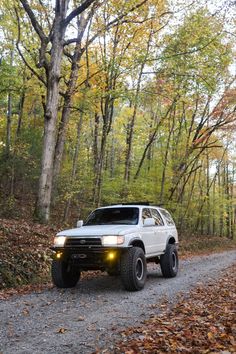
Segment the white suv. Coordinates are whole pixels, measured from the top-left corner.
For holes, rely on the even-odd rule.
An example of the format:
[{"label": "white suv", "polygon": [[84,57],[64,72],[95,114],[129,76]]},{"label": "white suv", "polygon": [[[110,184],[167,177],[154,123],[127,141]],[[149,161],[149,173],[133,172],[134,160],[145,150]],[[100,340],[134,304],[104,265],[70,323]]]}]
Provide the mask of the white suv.
[{"label": "white suv", "polygon": [[63,231],[56,235],[52,249],[55,251],[52,263],[52,278],[53,282],[57,287],[64,288],[75,286],[79,279],[81,271],[94,270],[100,270],[107,271],[109,275],[120,275],[125,288],[130,291],[141,290],[145,284],[147,272],[147,262],[151,262],[160,263],[163,276],[168,277],[176,277],[178,270],[178,255],[177,251],[178,239],[177,231],[173,220],[168,211],[162,208],[153,206],[138,204],[123,204],[99,208],[92,212],[84,224],[83,221],[78,221],[77,228]]}]

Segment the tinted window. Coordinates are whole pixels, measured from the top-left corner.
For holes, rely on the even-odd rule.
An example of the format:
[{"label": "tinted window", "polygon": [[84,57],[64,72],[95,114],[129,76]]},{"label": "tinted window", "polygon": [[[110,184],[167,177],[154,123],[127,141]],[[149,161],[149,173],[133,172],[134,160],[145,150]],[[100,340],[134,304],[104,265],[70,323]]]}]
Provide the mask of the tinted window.
[{"label": "tinted window", "polygon": [[160,214],[156,209],[151,209],[152,214],[152,218],[153,217],[155,221],[155,225],[159,226],[163,226],[164,224],[164,223]]},{"label": "tinted window", "polygon": [[175,225],[173,220],[170,214],[166,210],[162,209],[161,212],[164,217],[166,222],[168,226]]},{"label": "tinted window", "polygon": [[99,225],[121,224],[130,225],[134,225],[138,224],[139,213],[139,209],[130,207],[124,208],[119,208],[113,207],[115,208],[110,208],[98,209],[91,213],[88,218],[85,224],[86,226]]},{"label": "tinted window", "polygon": [[152,217],[150,209],[146,208],[145,207],[142,211],[142,221],[144,222],[145,219],[150,218]]}]

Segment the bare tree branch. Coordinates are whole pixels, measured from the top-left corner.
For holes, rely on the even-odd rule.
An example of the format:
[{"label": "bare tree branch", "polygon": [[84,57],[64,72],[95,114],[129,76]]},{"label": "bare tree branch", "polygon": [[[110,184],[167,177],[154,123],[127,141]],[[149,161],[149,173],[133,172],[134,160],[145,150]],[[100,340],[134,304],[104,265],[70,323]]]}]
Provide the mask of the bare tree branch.
[{"label": "bare tree branch", "polygon": [[155,129],[150,137],[148,142],[145,148],[141,159],[139,163],[138,168],[135,174],[134,179],[135,180],[137,179],[139,175],[144,161],[146,157],[147,152],[150,147],[154,142],[156,138],[158,131],[158,130],[162,123],[167,117],[172,110],[177,100],[178,96],[178,94],[174,99],[172,103],[167,110],[165,114],[158,122],[155,128]]},{"label": "bare tree branch", "polygon": [[[120,15],[113,20],[108,23],[104,28],[100,30],[92,37],[87,41],[86,45],[88,46],[101,34],[106,30],[108,30],[113,26],[114,26],[121,22],[119,21],[122,19],[130,13],[134,11],[139,8],[149,0],[143,0],[142,2],[134,6],[128,11]],[[76,42],[77,41],[76,37],[65,42],[64,45],[68,45]],[[83,51],[85,51],[85,48],[83,48]]]},{"label": "bare tree branch", "polygon": [[85,0],[80,6],[75,9],[68,15],[64,21],[63,25],[64,27],[68,26],[68,25],[72,20],[83,12],[92,4],[98,0]]},{"label": "bare tree branch", "polygon": [[46,83],[44,79],[38,74],[36,70],[35,71],[29,63],[28,63],[23,54],[21,50],[19,45],[20,41],[20,33],[21,35],[20,22],[19,15],[16,8],[14,8],[16,14],[17,22],[18,31],[18,35],[16,43],[16,47],[20,56],[22,60],[32,73],[46,86]]},{"label": "bare tree branch", "polygon": [[39,2],[42,8],[45,15],[48,26],[48,27],[50,30],[51,32],[51,25],[49,17],[47,12],[45,8],[45,6],[42,0],[39,0]]},{"label": "bare tree branch", "polygon": [[33,27],[38,35],[40,37],[41,41],[45,42],[48,41],[48,40],[42,28],[38,22],[27,0],[20,0],[21,3],[29,17]]}]

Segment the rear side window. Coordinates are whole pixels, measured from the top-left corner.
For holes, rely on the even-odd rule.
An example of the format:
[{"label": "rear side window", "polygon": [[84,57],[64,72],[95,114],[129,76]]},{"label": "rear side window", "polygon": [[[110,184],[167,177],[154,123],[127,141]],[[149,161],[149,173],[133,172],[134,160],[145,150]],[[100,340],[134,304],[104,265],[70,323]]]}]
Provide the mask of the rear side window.
[{"label": "rear side window", "polygon": [[166,210],[162,209],[161,208],[161,212],[168,226],[170,226],[175,225],[175,224],[170,214]]},{"label": "rear side window", "polygon": [[146,208],[145,207],[142,211],[142,221],[144,222],[145,219],[150,218],[152,217],[150,209]]},{"label": "rear side window", "polygon": [[155,225],[158,226],[163,226],[164,224],[164,223],[160,214],[156,209],[151,209],[153,219],[155,220]]}]

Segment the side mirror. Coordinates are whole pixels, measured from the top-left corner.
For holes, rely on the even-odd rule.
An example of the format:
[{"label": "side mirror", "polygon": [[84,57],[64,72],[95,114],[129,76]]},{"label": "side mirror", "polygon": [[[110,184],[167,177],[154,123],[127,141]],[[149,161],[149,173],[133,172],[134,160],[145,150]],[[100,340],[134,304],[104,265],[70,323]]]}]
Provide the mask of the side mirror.
[{"label": "side mirror", "polygon": [[151,226],[155,226],[155,220],[152,218],[146,218],[144,221],[144,226],[143,224],[144,227]]},{"label": "side mirror", "polygon": [[83,226],[83,220],[79,220],[78,222],[77,220],[77,228],[79,228]]}]

